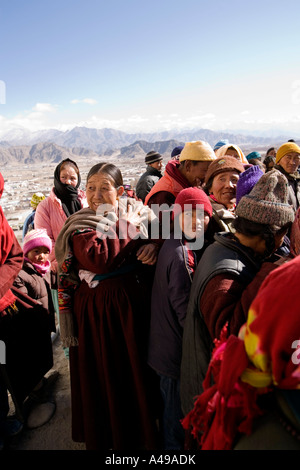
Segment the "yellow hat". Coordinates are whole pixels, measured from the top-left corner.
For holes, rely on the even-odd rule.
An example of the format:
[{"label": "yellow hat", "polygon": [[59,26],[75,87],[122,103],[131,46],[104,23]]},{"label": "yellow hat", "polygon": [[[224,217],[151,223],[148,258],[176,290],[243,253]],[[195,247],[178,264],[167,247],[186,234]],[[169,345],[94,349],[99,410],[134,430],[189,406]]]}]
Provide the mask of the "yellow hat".
[{"label": "yellow hat", "polygon": [[296,143],[290,142],[288,142],[284,144],[277,150],[276,154],[276,158],[275,163],[278,164],[281,159],[287,154],[291,152],[295,152],[300,154],[300,148]]},{"label": "yellow hat", "polygon": [[187,142],[184,147],[180,154],[179,161],[181,162],[185,160],[202,161],[213,161],[217,158],[211,146],[207,142],[203,141],[193,141],[191,142]]},{"label": "yellow hat", "polygon": [[39,192],[35,193],[33,195],[30,203],[32,208],[35,209],[36,209],[39,203],[44,199],[45,199],[45,195],[43,193]]}]

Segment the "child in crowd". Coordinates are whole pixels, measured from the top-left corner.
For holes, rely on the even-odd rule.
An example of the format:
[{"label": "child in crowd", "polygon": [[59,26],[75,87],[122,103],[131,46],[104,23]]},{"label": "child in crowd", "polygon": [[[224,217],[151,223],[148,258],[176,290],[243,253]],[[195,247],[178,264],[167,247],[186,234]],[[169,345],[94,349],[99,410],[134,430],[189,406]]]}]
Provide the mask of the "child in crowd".
[{"label": "child in crowd", "polygon": [[34,228],[34,221],[36,210],[37,207],[40,202],[45,199],[45,195],[40,192],[36,192],[38,193],[34,193],[31,199],[30,203],[32,210],[32,211],[26,218],[23,225],[22,240],[24,242],[24,238],[27,233],[28,232]]},{"label": "child in crowd", "polygon": [[182,450],[184,443],[184,431],[179,420],[183,419],[179,392],[180,388],[179,384],[183,329],[193,275],[197,265],[207,245],[205,238],[205,233],[212,214],[212,207],[208,197],[201,188],[192,187],[184,189],[178,194],[173,211],[174,231],[168,239],[166,239],[159,253],[152,290],[151,311],[151,321],[148,356],[148,363],[160,377],[160,387],[163,404],[162,421],[163,450]]},{"label": "child in crowd", "polygon": [[49,312],[49,323],[50,331],[56,332],[54,310],[50,288],[50,262],[48,259],[52,249],[52,243],[50,238],[47,234],[46,230],[40,229],[35,229],[28,232],[24,238],[23,246],[24,260],[22,269],[19,273],[14,283],[15,286],[32,298],[39,301]]},{"label": "child in crowd", "polygon": [[[48,312],[48,321],[49,335],[56,331],[55,320],[55,312],[52,300],[50,282],[50,262],[48,259],[52,249],[52,242],[45,229],[35,229],[28,232],[24,238],[23,246],[24,260],[22,268],[14,282],[14,286],[27,295],[41,303]],[[30,396],[34,403],[38,404],[29,415],[27,422],[27,427],[38,427],[47,422],[53,415],[55,411],[55,404],[47,400],[46,388],[55,377],[56,379],[58,374],[55,370],[49,379],[44,378],[34,389]],[[45,361],[49,360],[45,357]]]}]

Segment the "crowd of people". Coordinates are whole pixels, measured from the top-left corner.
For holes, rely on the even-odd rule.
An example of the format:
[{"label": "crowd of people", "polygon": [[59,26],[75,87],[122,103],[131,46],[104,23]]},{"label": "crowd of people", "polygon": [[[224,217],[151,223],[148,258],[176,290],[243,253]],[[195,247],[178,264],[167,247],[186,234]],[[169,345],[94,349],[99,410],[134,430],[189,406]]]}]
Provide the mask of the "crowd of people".
[{"label": "crowd of people", "polygon": [[[125,185],[121,170],[113,163],[102,162],[90,167],[83,190],[77,163],[67,158],[55,167],[53,187],[48,197],[41,193],[34,195],[31,202],[33,210],[24,227],[21,247],[0,206],[0,340],[5,344],[6,356],[0,365],[0,449],[9,447],[9,439],[27,427],[38,427],[50,422],[55,412],[55,403],[47,392],[52,377],[46,376],[53,367],[52,334],[58,331],[69,367],[72,417],[71,428],[72,440],[85,444],[87,450],[163,450],[300,449],[300,333],[298,284],[300,280],[300,147],[292,140],[268,149],[264,157],[255,150],[246,156],[239,146],[224,140],[212,146],[200,139],[174,148],[163,168],[163,156],[154,149],[145,155],[146,169],[134,188]],[[16,409],[15,415],[9,415],[9,392]],[[4,180],[0,173],[0,198],[4,190]]]}]

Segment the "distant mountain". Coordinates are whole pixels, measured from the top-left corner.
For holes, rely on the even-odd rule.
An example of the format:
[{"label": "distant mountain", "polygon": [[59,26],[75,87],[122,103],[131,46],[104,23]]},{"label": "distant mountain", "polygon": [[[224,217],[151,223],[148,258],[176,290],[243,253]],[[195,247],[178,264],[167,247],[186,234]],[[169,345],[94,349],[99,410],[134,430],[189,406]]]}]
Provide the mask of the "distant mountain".
[{"label": "distant mountain", "polygon": [[166,158],[170,158],[171,153],[175,146],[184,145],[184,142],[173,140],[160,141],[150,142],[143,140],[139,140],[128,146],[122,147],[120,148],[118,153],[113,150],[109,150],[104,153],[104,155],[110,156],[114,154],[117,158],[129,158],[144,157],[146,153],[152,150],[159,152],[162,156]]},{"label": "distant mountain", "polygon": [[149,150],[155,150],[161,153],[165,158],[169,157],[174,147],[190,141],[202,140],[206,141],[213,147],[217,141],[227,139],[232,143],[240,146],[246,155],[254,149],[264,154],[265,150],[272,146],[278,147],[284,141],[284,137],[273,137],[251,136],[222,132],[217,132],[206,129],[179,131],[167,131],[148,133],[139,133],[131,134],[109,128],[97,129],[82,127],[76,127],[68,131],[59,131],[54,129],[39,131],[32,133],[24,129],[16,129],[2,136],[3,140],[0,143],[0,161],[1,165],[22,163],[26,164],[46,162],[58,162],[65,158],[73,158],[77,156],[91,157],[106,156],[128,158],[143,157]]},{"label": "distant mountain", "polygon": [[76,156],[79,156],[83,155],[92,157],[98,154],[90,150],[82,149],[70,149],[62,147],[52,143],[39,143],[31,146],[27,145],[6,147],[0,145],[0,161],[1,165],[31,164],[45,163],[58,163],[65,158],[76,159]]},{"label": "distant mountain", "polygon": [[152,143],[157,142],[174,140],[182,142],[201,140],[205,140],[213,146],[219,140],[227,139],[232,143],[242,146],[272,146],[283,140],[282,138],[255,136],[225,132],[218,132],[207,129],[198,129],[182,131],[177,130],[147,133],[126,133],[122,131],[107,128],[101,129],[95,129],[83,127],[76,127],[67,131],[59,131],[54,129],[39,131],[32,133],[26,130],[19,130],[11,131],[7,134],[2,135],[2,140],[11,145],[31,145],[48,142],[64,147],[71,148],[84,148],[89,149],[101,154],[122,148],[133,144],[138,141],[144,141]]}]

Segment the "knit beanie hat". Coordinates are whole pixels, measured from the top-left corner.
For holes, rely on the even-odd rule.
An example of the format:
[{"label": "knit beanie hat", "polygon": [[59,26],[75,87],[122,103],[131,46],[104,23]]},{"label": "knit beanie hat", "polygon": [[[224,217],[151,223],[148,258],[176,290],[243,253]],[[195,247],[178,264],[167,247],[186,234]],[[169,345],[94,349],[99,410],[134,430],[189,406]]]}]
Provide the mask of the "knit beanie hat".
[{"label": "knit beanie hat", "polygon": [[230,155],[226,155],[227,151],[231,148],[233,148],[237,153],[240,159],[244,164],[248,164],[248,161],[245,156],[243,152],[240,147],[234,144],[229,144],[231,143],[224,145],[217,150],[216,149],[215,155],[216,153],[216,158],[224,157],[225,155],[228,156]]},{"label": "knit beanie hat", "polygon": [[36,209],[39,203],[44,199],[45,199],[45,195],[43,193],[39,192],[35,193],[34,193],[31,199],[30,204],[33,209]]},{"label": "knit beanie hat", "polygon": [[180,155],[180,154],[184,147],[182,146],[178,146],[174,148],[171,153],[171,158],[174,158],[176,156]]},{"label": "knit beanie hat", "polygon": [[199,161],[212,161],[216,159],[215,153],[212,148],[207,142],[203,141],[193,141],[191,142],[187,142],[184,147],[180,154],[179,161],[181,162],[186,160]]},{"label": "knit beanie hat", "polygon": [[291,205],[288,204],[288,183],[287,178],[278,170],[274,169],[262,175],[249,194],[244,195],[240,200],[236,208],[235,213],[236,215],[257,223],[269,225],[276,225],[280,227],[284,226],[286,223],[294,221],[294,211]]},{"label": "knit beanie hat", "polygon": [[29,251],[30,251],[37,247],[44,247],[48,248],[50,253],[51,253],[52,247],[52,242],[45,229],[35,229],[30,231],[25,235],[23,243],[23,252],[25,256]]},{"label": "knit beanie hat", "polygon": [[219,158],[218,158],[212,163],[211,163],[206,173],[205,179],[205,183],[206,185],[208,181],[213,179],[217,174],[222,173],[228,171],[236,171],[240,173],[244,172],[245,168],[241,161],[234,157],[230,156],[226,156]]},{"label": "knit beanie hat", "polygon": [[[201,189],[196,187],[190,187],[184,189],[180,191],[175,200],[175,204],[173,212],[173,216],[175,217],[179,214],[190,208],[195,209],[197,205],[203,205],[204,212],[206,212],[211,218],[212,214],[212,207],[208,197],[205,192]],[[185,208],[188,204],[190,207]]]},{"label": "knit beanie hat", "polygon": [[145,163],[147,164],[151,164],[164,159],[163,158],[158,152],[154,151],[151,151],[147,153],[145,157]]},{"label": "knit beanie hat", "polygon": [[223,139],[225,140],[221,140],[216,143],[213,149],[215,151],[219,149],[221,147],[230,143],[229,142],[227,139]]},{"label": "knit beanie hat", "polygon": [[300,148],[296,143],[290,142],[288,142],[284,144],[277,150],[275,163],[278,164],[281,159],[282,158],[287,154],[291,152],[295,152],[299,154],[300,154]]},{"label": "knit beanie hat", "polygon": [[250,153],[246,156],[246,158],[248,161],[252,159],[256,159],[261,160],[261,158],[262,158],[260,153],[256,151],[254,151]]},{"label": "knit beanie hat", "polygon": [[238,204],[241,198],[245,195],[250,193],[254,186],[258,181],[264,173],[262,169],[257,165],[253,165],[246,170],[242,173],[240,175],[236,188],[236,205]]}]

